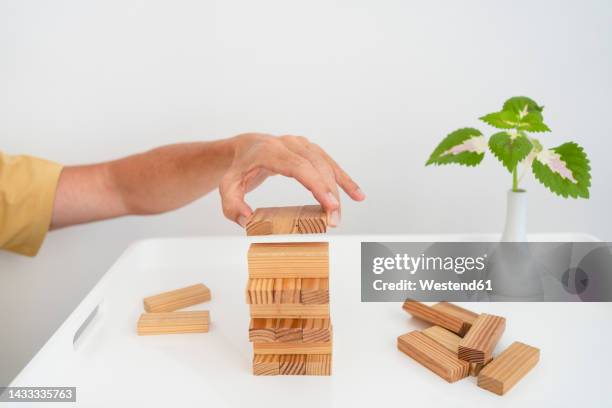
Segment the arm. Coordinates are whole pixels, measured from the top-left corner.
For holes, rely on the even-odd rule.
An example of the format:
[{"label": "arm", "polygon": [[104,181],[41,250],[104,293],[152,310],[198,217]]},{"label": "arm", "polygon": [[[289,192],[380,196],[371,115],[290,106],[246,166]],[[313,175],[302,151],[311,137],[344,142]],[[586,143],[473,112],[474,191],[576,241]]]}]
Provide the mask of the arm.
[{"label": "arm", "polygon": [[67,167],[63,170],[58,183],[52,219],[51,228],[58,228],[70,225],[134,214],[142,215],[163,213],[183,206],[219,187],[226,217],[243,225],[252,211],[244,201],[245,194],[258,186],[270,175],[279,174],[294,178],[309,189],[330,215],[332,224],[339,223],[340,205],[338,191],[338,183],[354,200],[362,200],[365,196],[348,176],[322,149],[303,138],[288,136],[278,138],[259,134],[244,134],[226,140],[169,145],[117,160],[99,164]]}]

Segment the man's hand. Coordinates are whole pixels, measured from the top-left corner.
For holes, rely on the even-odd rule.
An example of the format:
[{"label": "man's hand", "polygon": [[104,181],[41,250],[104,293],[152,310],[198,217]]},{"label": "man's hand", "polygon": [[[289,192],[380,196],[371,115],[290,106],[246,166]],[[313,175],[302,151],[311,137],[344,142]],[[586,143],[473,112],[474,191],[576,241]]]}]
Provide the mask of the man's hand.
[{"label": "man's hand", "polygon": [[244,200],[245,194],[259,186],[267,177],[278,174],[295,179],[311,192],[328,214],[330,226],[337,226],[340,220],[340,201],[338,185],[354,200],[361,201],[366,197],[358,186],[338,164],[320,147],[303,137],[295,136],[274,137],[269,135],[251,133],[234,137],[234,156],[232,162],[219,187],[225,216],[243,226],[253,211]]},{"label": "man's hand", "polygon": [[252,210],[244,201],[245,194],[258,186],[269,176],[279,174],[294,178],[310,191],[328,214],[330,225],[336,226],[340,219],[340,200],[338,192],[339,184],[353,200],[362,201],[365,197],[358,187],[333,159],[318,146],[301,137],[288,136],[278,137],[260,134],[244,134],[228,139],[210,142],[183,143],[165,146],[110,162],[90,165],[65,167],[61,174],[56,192],[51,227],[55,228],[133,214],[143,215],[163,213],[184,206],[218,187],[221,193],[224,215],[243,226]]}]

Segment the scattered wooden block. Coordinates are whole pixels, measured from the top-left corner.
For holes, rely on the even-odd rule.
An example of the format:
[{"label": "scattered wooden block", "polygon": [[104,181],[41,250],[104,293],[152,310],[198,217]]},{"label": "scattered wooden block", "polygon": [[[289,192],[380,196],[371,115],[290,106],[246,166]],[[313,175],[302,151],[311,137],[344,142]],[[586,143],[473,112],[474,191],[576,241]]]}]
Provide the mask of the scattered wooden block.
[{"label": "scattered wooden block", "polygon": [[457,358],[455,354],[440,344],[424,334],[418,331],[414,331],[398,337],[398,349],[412,358],[422,365],[438,375],[450,383],[457,381],[469,375],[469,364]]},{"label": "scattered wooden block", "polygon": [[252,243],[248,252],[248,265],[250,278],[328,278],[329,268],[328,243],[324,242],[306,242],[302,243]]},{"label": "scattered wooden block", "polygon": [[184,333],[204,333],[209,331],[209,311],[177,311],[175,312],[143,313],[140,317],[137,324],[137,335],[143,335],[175,334]]},{"label": "scattered wooden block", "polygon": [[505,318],[498,316],[482,313],[476,320],[469,331],[460,342],[458,353],[460,359],[471,362],[478,363],[484,363],[492,357],[492,353],[505,328]]},{"label": "scattered wooden block", "polygon": [[449,315],[454,316],[464,321],[468,326],[468,330],[474,322],[478,316],[478,313],[473,312],[469,310],[448,302],[440,302],[433,305],[432,308],[438,311],[443,312]]},{"label": "scattered wooden block", "polygon": [[256,209],[246,222],[246,231],[248,236],[259,235],[288,234],[299,234],[322,233],[326,232],[327,224],[327,215],[319,205],[310,205],[306,206],[276,207]]},{"label": "scattered wooden block", "polygon": [[168,312],[205,302],[211,300],[211,293],[209,288],[203,284],[198,284],[179,289],[166,292],[156,295],[147,297],[143,300],[145,312]]},{"label": "scattered wooden block", "polygon": [[507,392],[538,363],[540,355],[540,349],[519,342],[515,342],[495,358],[480,371],[477,383],[479,387],[486,389],[499,395],[503,395]]},{"label": "scattered wooden block", "polygon": [[270,304],[274,302],[274,287],[275,279],[249,279],[248,281],[246,293],[247,300],[247,304]]},{"label": "scattered wooden block", "polygon": [[305,374],[310,375],[327,376],[331,375],[332,363],[332,354],[310,354],[305,356]]},{"label": "scattered wooden block", "polygon": [[302,342],[303,337],[302,330],[302,323],[300,319],[288,319],[284,318],[282,319],[278,319],[276,330],[276,342]]},{"label": "scattered wooden block", "polygon": [[317,305],[289,304],[249,304],[250,314],[251,318],[329,318],[329,304]]},{"label": "scattered wooden block", "polygon": [[[436,341],[458,356],[459,341],[461,341],[461,337],[450,331],[438,326],[433,326],[423,330],[422,333]],[[490,359],[484,363],[470,363],[470,375],[477,376],[484,365],[490,361]]]},{"label": "scattered wooden block", "polygon": [[259,355],[255,354],[253,358],[253,375],[280,375],[280,356],[276,355]]},{"label": "scattered wooden block", "polygon": [[324,304],[329,303],[329,278],[308,278],[301,280],[300,302],[304,304]]},{"label": "scattered wooden block", "polygon": [[304,343],[312,343],[327,342],[331,340],[332,336],[332,329],[330,319],[302,319],[302,337]]},{"label": "scattered wooden block", "polygon": [[306,355],[300,354],[288,354],[284,355],[280,355],[280,375],[305,375],[305,368]]},{"label": "scattered wooden block", "polygon": [[267,318],[254,318],[250,320],[249,331],[249,342],[272,342],[276,341],[276,329],[278,325],[277,319]]},{"label": "scattered wooden block", "polygon": [[308,343],[299,342],[301,343],[282,343],[278,342],[270,343],[253,343],[254,354],[276,354],[280,355],[289,354],[332,354],[332,341],[328,342]]},{"label": "scattered wooden block", "polygon": [[434,308],[419,302],[408,299],[403,303],[403,308],[405,311],[418,318],[442,327],[458,334],[461,336],[465,335],[471,326],[469,322],[464,319],[440,310]]}]

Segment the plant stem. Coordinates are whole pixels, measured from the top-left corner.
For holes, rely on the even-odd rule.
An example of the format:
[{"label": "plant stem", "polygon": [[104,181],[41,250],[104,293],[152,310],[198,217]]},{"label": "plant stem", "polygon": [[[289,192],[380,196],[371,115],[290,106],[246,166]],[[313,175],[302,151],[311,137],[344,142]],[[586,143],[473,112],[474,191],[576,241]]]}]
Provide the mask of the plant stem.
[{"label": "plant stem", "polygon": [[513,173],[512,171],[513,177],[513,190],[514,192],[518,192],[518,173],[517,169],[518,167],[518,163],[513,169]]}]

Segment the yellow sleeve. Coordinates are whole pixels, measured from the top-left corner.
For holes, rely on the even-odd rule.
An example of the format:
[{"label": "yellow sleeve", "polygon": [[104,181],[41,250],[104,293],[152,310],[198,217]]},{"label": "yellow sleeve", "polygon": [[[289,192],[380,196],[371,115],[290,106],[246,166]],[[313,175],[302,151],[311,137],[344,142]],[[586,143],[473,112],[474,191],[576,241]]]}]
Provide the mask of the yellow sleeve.
[{"label": "yellow sleeve", "polygon": [[6,155],[0,152],[0,248],[29,256],[36,255],[50,226],[56,190],[62,168],[60,164],[29,156],[14,156]]}]

